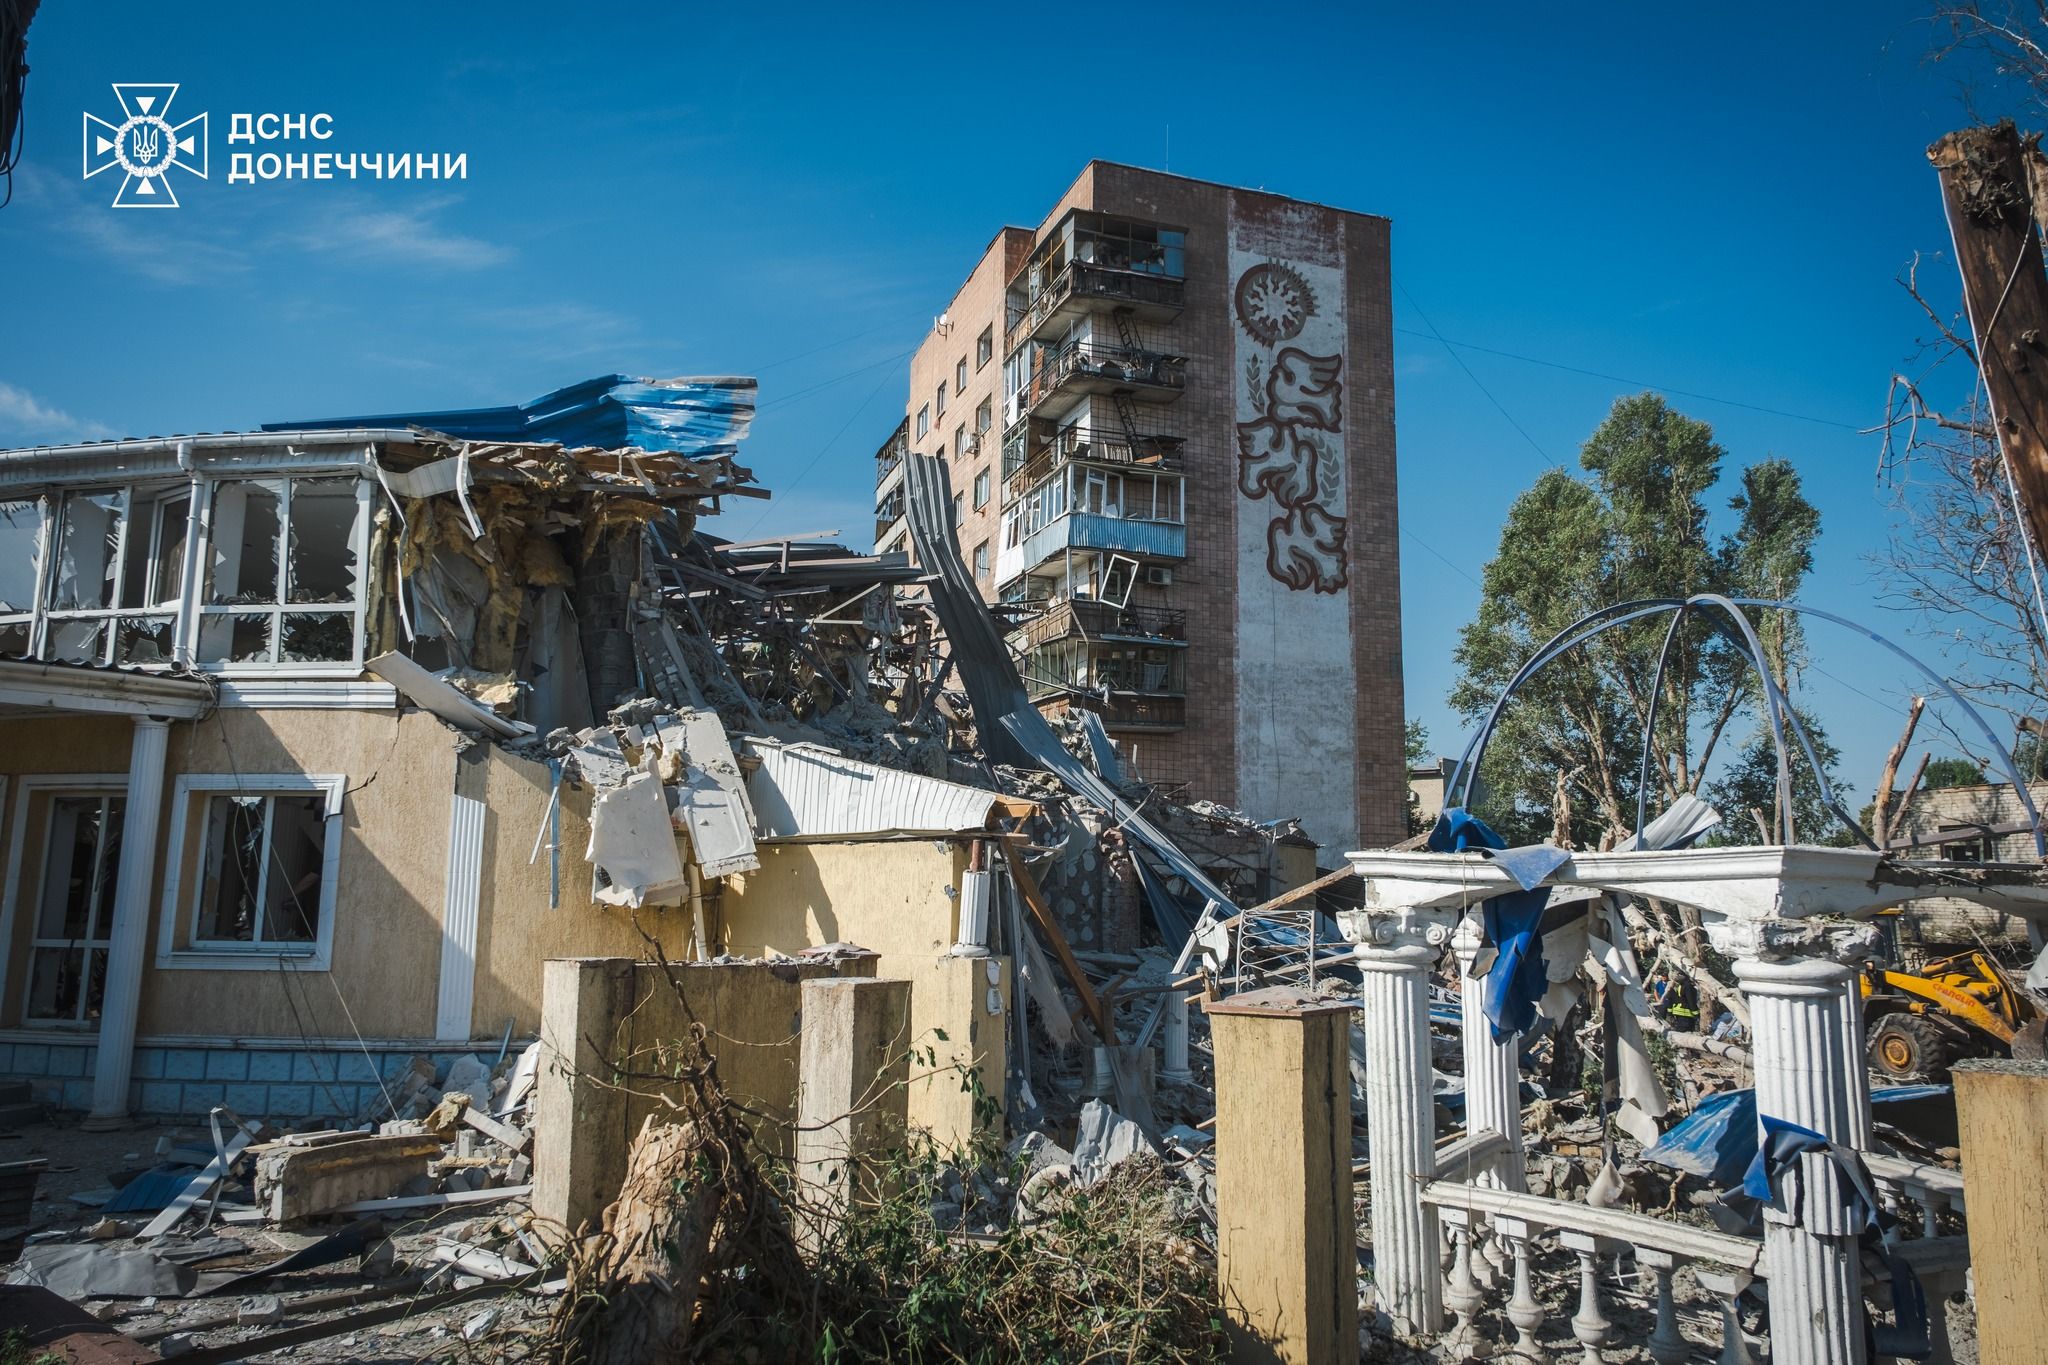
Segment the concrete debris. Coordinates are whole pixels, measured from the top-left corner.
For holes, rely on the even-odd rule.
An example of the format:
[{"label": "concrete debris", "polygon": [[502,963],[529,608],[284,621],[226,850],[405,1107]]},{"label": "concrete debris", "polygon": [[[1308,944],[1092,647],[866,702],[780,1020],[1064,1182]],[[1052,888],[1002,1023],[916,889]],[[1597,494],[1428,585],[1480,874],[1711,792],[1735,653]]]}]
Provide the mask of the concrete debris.
[{"label": "concrete debris", "polygon": [[304,1147],[285,1140],[256,1148],[255,1187],[256,1201],[274,1223],[288,1224],[362,1200],[393,1196],[414,1180],[426,1176],[429,1163],[441,1154],[442,1143],[430,1133],[418,1136],[367,1136],[336,1134],[337,1140]]}]

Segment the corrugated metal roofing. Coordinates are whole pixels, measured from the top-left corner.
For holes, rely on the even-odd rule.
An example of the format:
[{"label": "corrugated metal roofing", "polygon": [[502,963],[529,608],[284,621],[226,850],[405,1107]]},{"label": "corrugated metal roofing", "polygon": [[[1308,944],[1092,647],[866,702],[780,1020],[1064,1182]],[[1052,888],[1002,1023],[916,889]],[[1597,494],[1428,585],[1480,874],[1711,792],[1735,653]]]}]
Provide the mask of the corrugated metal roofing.
[{"label": "corrugated metal roofing", "polygon": [[998,799],[993,792],[871,764],[809,745],[789,746],[751,738],[745,741],[749,753],[760,765],[747,778],[759,838],[852,838],[888,835],[941,835],[985,828]]},{"label": "corrugated metal roofing", "polygon": [[264,424],[265,431],[391,426],[414,426],[468,440],[554,442],[569,447],[634,448],[706,456],[734,453],[753,421],[758,385],[753,377],[702,377],[655,380],[610,374],[565,387],[523,404],[489,408],[416,412]]}]

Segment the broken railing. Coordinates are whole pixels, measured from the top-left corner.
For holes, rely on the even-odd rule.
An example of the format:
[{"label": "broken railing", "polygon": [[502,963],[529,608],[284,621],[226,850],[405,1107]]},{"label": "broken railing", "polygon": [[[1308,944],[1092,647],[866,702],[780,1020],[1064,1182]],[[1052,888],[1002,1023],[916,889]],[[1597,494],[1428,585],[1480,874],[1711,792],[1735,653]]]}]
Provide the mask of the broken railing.
[{"label": "broken railing", "polygon": [[[1478,967],[1485,902],[1514,890],[1548,888],[1574,898],[1650,897],[1699,911],[1709,943],[1730,962],[1751,1015],[1758,1117],[1805,1128],[1858,1155],[1872,1174],[1881,1203],[1918,1206],[1922,1236],[1896,1248],[1939,1305],[1938,1291],[1959,1286],[1968,1258],[1963,1238],[1941,1235],[1941,1215],[1963,1213],[1961,1177],[1874,1150],[1856,961],[1868,951],[1872,929],[1858,923],[1889,907],[1934,895],[1955,895],[2035,921],[2048,915],[2048,877],[2039,865],[1903,863],[1866,850],[1776,846],[1566,854],[1526,889],[1495,858],[1476,852],[1354,852],[1349,861],[1365,884],[1364,907],[1339,916],[1361,974],[1359,1021],[1366,1051],[1369,1163],[1377,1303],[1402,1329],[1421,1336],[1440,1334],[1448,1305],[1462,1334],[1497,1312],[1520,1334],[1543,1325],[1525,1286],[1533,1236],[1549,1230],[1579,1260],[1580,1306],[1570,1325],[1592,1361],[1607,1335],[1597,1263],[1609,1250],[1628,1247],[1657,1280],[1660,1361],[1685,1358],[1666,1299],[1679,1257],[1701,1262],[1700,1283],[1730,1306],[1752,1277],[1761,1280],[1771,1306],[1772,1359],[1822,1365],[1864,1365],[1865,1291],[1883,1308],[1886,1286],[1865,1284],[1854,1204],[1826,1151],[1790,1157],[1798,1179],[1779,1182],[1758,1242],[1654,1217],[1525,1194],[1518,1031],[1496,1040]],[[1430,978],[1448,951],[1458,964],[1466,1091],[1467,1136],[1444,1160],[1436,1157],[1427,1015]],[[1479,1272],[1475,1249],[1509,1267],[1509,1287]],[[1732,1321],[1722,1360],[1749,1359]]]}]

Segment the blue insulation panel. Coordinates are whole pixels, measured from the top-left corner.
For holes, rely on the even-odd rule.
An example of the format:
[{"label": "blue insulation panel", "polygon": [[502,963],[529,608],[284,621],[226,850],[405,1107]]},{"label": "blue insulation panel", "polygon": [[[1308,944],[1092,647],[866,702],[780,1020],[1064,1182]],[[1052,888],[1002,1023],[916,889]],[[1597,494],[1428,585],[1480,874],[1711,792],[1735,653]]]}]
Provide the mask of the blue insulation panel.
[{"label": "blue insulation panel", "polygon": [[466,440],[559,443],[568,447],[631,447],[700,457],[734,453],[750,427],[756,409],[757,381],[750,377],[716,377],[655,380],[611,374],[553,391],[528,403],[504,407],[378,414],[265,423],[264,431],[418,427]]}]

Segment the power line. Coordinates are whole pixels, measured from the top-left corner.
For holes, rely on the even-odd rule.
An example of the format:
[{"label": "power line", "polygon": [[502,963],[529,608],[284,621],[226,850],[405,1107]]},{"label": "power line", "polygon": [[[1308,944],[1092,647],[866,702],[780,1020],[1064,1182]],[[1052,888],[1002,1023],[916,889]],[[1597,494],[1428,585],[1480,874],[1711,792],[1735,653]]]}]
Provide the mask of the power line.
[{"label": "power line", "polygon": [[1483,583],[1462,567],[1422,539],[1404,525],[1400,532],[1476,587],[1484,588]]},{"label": "power line", "polygon": [[[885,374],[860,404],[853,409],[846,421],[817,451],[796,477],[780,490],[785,495],[801,484],[827,453],[865,412],[875,397],[888,382],[889,376]],[[766,517],[771,508],[765,504],[762,510],[741,535],[750,535]]]},{"label": "power line", "polygon": [[1411,328],[1395,327],[1395,332],[1437,340],[1450,349],[1455,359],[1457,350],[1468,350],[1639,388],[1652,389],[1666,393],[1850,431],[1862,431],[1862,427],[1852,423],[1767,406],[1645,380],[1626,377],[1467,342],[1448,339],[1435,330],[1432,323],[1430,332],[1422,332]]},{"label": "power line", "polygon": [[757,374],[840,347],[896,325],[893,321],[878,324],[857,333],[794,355],[752,367],[747,372]]},{"label": "power line", "polygon": [[1537,454],[1548,464],[1561,467],[1561,463],[1550,456],[1521,425],[1477,376],[1449,340],[1445,339],[1421,308],[1404,284],[1400,284],[1401,291],[1411,307],[1429,328],[1430,334],[1443,345],[1454,361],[1500,414],[1522,437]]},{"label": "power line", "polygon": [[832,378],[758,405],[757,412],[772,410],[872,370],[899,362],[912,356],[917,348],[913,347],[905,351],[842,373]]}]

